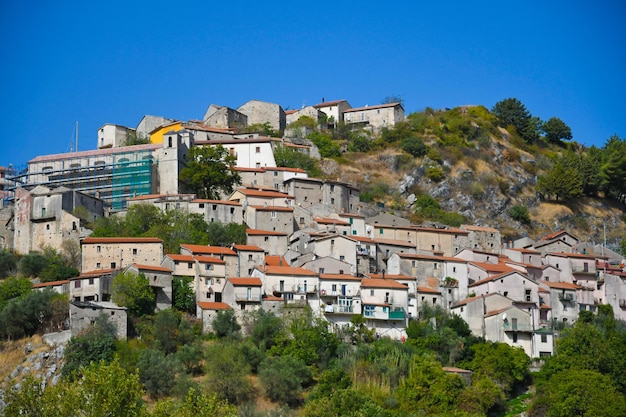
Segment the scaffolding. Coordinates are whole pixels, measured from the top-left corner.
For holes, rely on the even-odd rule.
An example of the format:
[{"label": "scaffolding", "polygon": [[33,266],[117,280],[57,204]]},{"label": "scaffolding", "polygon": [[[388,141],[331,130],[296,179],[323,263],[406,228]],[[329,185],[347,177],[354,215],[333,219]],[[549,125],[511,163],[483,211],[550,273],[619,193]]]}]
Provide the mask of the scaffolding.
[{"label": "scaffolding", "polygon": [[126,208],[128,198],[151,194],[153,189],[153,180],[154,160],[150,149],[127,150],[113,153],[90,152],[60,155],[58,159],[50,158],[30,161],[27,169],[15,170],[13,175],[8,178],[8,190],[11,196],[17,187],[22,187],[30,190],[40,185],[50,188],[66,187],[100,199],[109,207],[116,211]]}]

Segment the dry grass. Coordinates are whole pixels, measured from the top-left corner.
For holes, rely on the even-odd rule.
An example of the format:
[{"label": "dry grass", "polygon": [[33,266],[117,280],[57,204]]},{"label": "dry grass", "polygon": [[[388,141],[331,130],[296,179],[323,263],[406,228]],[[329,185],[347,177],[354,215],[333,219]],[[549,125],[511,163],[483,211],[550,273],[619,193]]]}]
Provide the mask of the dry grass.
[{"label": "dry grass", "polygon": [[[21,340],[3,342],[0,346],[0,381],[2,381],[13,372],[16,367],[24,362],[28,356],[32,354],[50,350],[47,344],[46,345],[38,334],[29,338],[19,339]],[[30,343],[32,344],[33,350],[30,354],[25,354],[25,348]]]},{"label": "dry grass", "polygon": [[549,225],[553,223],[554,219],[566,215],[573,215],[573,211],[568,207],[564,205],[560,204],[545,202],[541,202],[538,207],[532,210],[531,215],[532,219],[539,222],[543,224]]}]

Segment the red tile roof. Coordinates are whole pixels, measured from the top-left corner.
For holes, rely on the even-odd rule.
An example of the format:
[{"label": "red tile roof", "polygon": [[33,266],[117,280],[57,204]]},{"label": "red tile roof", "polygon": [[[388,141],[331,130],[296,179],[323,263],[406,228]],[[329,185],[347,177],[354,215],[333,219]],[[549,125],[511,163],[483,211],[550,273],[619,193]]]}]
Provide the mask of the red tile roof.
[{"label": "red tile roof", "polygon": [[236,252],[231,249],[227,247],[213,246],[204,245],[184,244],[180,244],[180,247],[188,250],[194,254],[211,254],[230,255],[235,256]]},{"label": "red tile roof", "polygon": [[541,283],[551,288],[558,289],[574,290],[581,289],[582,287],[578,285],[571,283],[563,282],[541,281]]},{"label": "red tile roof", "polygon": [[285,236],[288,234],[285,232],[271,231],[255,229],[246,229],[247,236],[248,235],[252,235],[250,236],[257,235],[257,236],[262,235]]},{"label": "red tile roof", "polygon": [[318,274],[312,271],[302,268],[298,267],[284,266],[278,266],[267,265],[263,266],[260,266],[259,269],[267,274],[276,275],[290,275],[313,276],[317,276]]},{"label": "red tile roof", "polygon": [[344,102],[348,102],[344,99],[339,99],[341,100],[336,100],[325,102],[319,103],[313,106],[315,108],[327,107],[335,105],[339,105],[337,104]]},{"label": "red tile roof", "polygon": [[267,191],[255,189],[247,188],[240,188],[236,190],[247,196],[256,197],[280,198],[289,199],[294,199],[294,197],[288,194],[277,191]]},{"label": "red tile roof", "polygon": [[197,305],[203,309],[204,310],[224,310],[231,309],[231,308],[228,304],[221,302],[197,302]]},{"label": "red tile roof", "polygon": [[292,212],[295,210],[291,207],[280,206],[266,205],[268,206],[262,205],[250,205],[250,208],[251,207],[258,211],[275,211],[288,212]]},{"label": "red tile roof", "polygon": [[238,251],[249,251],[260,252],[264,252],[264,249],[261,248],[255,245],[234,245],[235,250]]},{"label": "red tile roof", "polygon": [[262,286],[262,283],[260,278],[248,277],[234,277],[232,278],[228,278],[228,281],[232,283],[233,286]]},{"label": "red tile roof", "polygon": [[46,282],[35,284],[33,284],[32,288],[39,288],[46,287],[57,286],[67,284],[71,281],[69,280],[61,280],[59,281]]},{"label": "red tile roof", "polygon": [[319,278],[321,279],[332,280],[336,280],[355,281],[361,281],[362,278],[351,275],[343,274],[320,274]]},{"label": "red tile roof", "polygon": [[361,281],[361,287],[366,288],[381,288],[402,289],[406,290],[409,288],[404,284],[402,284],[396,281],[388,279],[377,279],[363,278]]},{"label": "red tile roof", "polygon": [[351,223],[342,220],[331,218],[314,217],[313,219],[316,223],[324,225],[328,224],[331,225],[349,226],[350,224]]},{"label": "red tile roof", "polygon": [[435,289],[427,287],[418,286],[416,290],[417,292],[424,293],[438,294],[441,295],[441,291],[439,291]]},{"label": "red tile roof", "polygon": [[221,259],[209,256],[196,255],[195,258],[198,262],[204,263],[219,264],[225,264],[225,261],[221,260]]},{"label": "red tile roof", "polygon": [[172,270],[166,267],[161,266],[147,265],[135,263],[131,265],[135,267],[139,270],[147,270],[156,271],[169,272],[173,272]]}]

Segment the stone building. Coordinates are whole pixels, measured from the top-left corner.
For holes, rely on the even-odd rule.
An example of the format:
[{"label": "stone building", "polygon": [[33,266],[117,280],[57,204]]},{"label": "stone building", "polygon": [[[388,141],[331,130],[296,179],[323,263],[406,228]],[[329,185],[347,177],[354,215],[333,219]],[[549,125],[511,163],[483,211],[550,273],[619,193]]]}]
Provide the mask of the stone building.
[{"label": "stone building", "polygon": [[286,125],[286,116],[284,111],[280,105],[272,103],[256,100],[250,100],[238,108],[237,111],[247,116],[247,120],[248,126],[258,124],[268,123],[274,131],[280,132],[284,132]]}]

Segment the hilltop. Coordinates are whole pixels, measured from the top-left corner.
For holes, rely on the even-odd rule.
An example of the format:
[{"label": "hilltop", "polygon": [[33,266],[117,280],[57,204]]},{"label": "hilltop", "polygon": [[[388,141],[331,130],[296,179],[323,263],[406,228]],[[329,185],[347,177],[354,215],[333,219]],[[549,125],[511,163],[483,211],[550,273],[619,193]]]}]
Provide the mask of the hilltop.
[{"label": "hilltop", "polygon": [[[538,178],[546,175],[568,155],[586,155],[589,150],[574,142],[551,143],[541,138],[530,144],[520,138],[512,127],[506,128],[499,126],[496,117],[482,106],[468,106],[442,111],[427,110],[409,115],[406,120],[372,139],[370,149],[365,152],[345,152],[339,157],[322,159],[321,166],[325,176],[353,183],[360,188],[363,201],[371,203],[365,210],[384,211],[408,218],[417,223],[442,220],[427,213],[423,206],[436,202],[441,210],[450,214],[443,223],[466,223],[497,228],[506,239],[514,239],[527,236],[536,239],[554,230],[565,229],[589,242],[602,243],[606,237],[608,246],[618,246],[626,231],[623,204],[599,192],[594,196],[582,195],[562,201],[542,197],[537,188]],[[408,139],[423,142],[423,148],[415,156],[406,152]],[[527,209],[527,222],[511,216],[511,212],[515,207]],[[343,149],[350,149],[350,145],[343,143]]]}]

